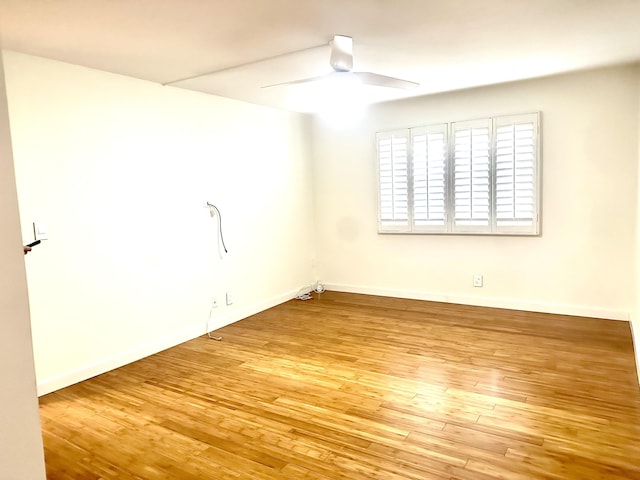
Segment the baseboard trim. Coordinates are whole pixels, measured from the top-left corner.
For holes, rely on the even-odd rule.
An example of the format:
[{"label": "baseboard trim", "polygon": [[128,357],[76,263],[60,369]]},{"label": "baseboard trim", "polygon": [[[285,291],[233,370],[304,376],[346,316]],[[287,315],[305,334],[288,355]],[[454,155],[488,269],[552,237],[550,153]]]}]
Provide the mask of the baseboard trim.
[{"label": "baseboard trim", "polygon": [[[37,382],[38,397],[99,375],[193,339],[206,333],[206,317],[209,312],[205,312],[202,319],[189,327],[154,339],[138,347],[103,359],[97,362],[69,371],[57,376],[47,378]],[[215,310],[209,323],[208,328],[209,332],[213,331],[278,305],[294,298],[299,290],[294,290],[251,305],[230,310],[218,316]]]},{"label": "baseboard trim", "polygon": [[390,289],[374,287],[367,287],[342,284],[328,284],[323,284],[327,290],[350,293],[356,293],[380,296],[422,300],[449,303],[507,309],[587,317],[626,321],[630,321],[630,315],[628,311],[586,306],[559,304],[554,303],[532,302],[527,300],[490,297],[455,295],[439,293],[409,290]]}]

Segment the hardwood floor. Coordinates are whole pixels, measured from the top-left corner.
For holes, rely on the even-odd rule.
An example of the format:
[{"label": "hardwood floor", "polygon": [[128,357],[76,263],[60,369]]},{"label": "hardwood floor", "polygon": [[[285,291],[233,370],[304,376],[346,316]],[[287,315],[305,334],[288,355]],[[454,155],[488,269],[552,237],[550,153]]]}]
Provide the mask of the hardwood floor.
[{"label": "hardwood floor", "polygon": [[640,479],[640,396],[628,323],[621,322],[328,292],[313,300],[289,302],[219,330],[222,343],[202,337],[40,399],[48,479],[258,479],[511,480],[540,479],[620,480]]}]

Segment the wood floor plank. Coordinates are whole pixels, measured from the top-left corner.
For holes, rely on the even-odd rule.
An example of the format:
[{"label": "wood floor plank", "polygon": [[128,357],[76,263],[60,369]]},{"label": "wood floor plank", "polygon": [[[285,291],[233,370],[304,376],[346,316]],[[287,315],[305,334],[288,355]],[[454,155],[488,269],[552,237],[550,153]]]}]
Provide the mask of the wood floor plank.
[{"label": "wood floor plank", "polygon": [[629,326],[624,322],[331,292],[326,292],[309,301],[290,301],[219,330],[224,340],[216,343],[204,336],[39,399],[48,479],[59,480],[253,479],[258,480],[543,480],[640,479],[640,398]]}]

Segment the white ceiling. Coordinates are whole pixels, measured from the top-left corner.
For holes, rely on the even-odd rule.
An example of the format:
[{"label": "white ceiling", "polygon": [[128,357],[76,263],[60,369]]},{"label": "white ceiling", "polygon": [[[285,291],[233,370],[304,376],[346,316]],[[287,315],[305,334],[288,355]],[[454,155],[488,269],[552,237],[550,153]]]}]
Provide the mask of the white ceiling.
[{"label": "white ceiling", "polygon": [[[0,0],[0,30],[3,48],[103,70],[163,84],[213,71],[225,71],[171,84],[175,86],[296,111],[310,111],[308,100],[315,95],[311,84],[264,89],[259,87],[331,72],[328,43],[335,33],[354,37],[354,70],[375,72],[421,83],[420,87],[409,91],[367,86],[369,100],[375,102],[534,77],[600,66],[640,61],[640,0]],[[321,47],[237,68],[231,67],[315,46]]]}]

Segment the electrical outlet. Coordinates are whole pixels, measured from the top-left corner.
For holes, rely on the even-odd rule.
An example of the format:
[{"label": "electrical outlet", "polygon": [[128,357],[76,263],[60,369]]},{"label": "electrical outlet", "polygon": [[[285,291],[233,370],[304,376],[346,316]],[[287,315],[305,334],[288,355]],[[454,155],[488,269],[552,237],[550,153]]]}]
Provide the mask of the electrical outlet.
[{"label": "electrical outlet", "polygon": [[476,287],[482,287],[483,285],[483,276],[480,274],[474,274],[473,277],[473,286]]},{"label": "electrical outlet", "polygon": [[212,297],[212,308],[217,308],[219,305],[218,297],[217,296],[213,296],[215,297]]},{"label": "electrical outlet", "polygon": [[228,305],[232,305],[234,300],[232,292],[227,292],[226,295],[226,304]]}]

